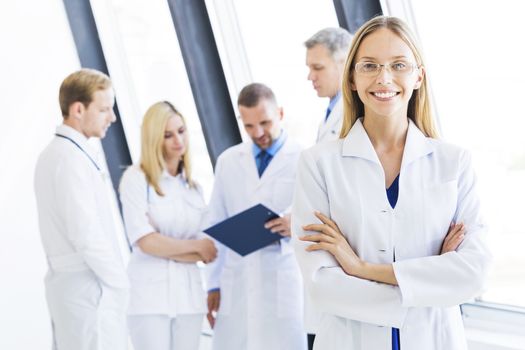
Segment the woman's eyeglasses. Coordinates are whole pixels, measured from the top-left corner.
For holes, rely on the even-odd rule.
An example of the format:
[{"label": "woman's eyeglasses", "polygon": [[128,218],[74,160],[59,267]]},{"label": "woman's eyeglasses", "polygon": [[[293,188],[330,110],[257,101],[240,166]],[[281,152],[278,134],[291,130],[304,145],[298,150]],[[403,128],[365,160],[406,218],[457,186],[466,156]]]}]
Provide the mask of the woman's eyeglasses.
[{"label": "woman's eyeglasses", "polygon": [[366,76],[376,76],[380,73],[383,68],[388,69],[391,74],[397,76],[404,76],[412,74],[413,71],[420,68],[417,64],[401,61],[391,62],[393,63],[382,64],[370,62],[359,62],[355,64],[355,71],[359,74]]}]

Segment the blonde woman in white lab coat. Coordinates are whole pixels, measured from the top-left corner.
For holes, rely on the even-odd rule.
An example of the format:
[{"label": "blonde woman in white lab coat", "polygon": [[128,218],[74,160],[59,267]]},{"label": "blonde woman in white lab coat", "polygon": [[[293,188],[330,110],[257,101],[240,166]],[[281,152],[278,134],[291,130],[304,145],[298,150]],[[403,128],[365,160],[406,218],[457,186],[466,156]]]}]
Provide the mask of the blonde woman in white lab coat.
[{"label": "blonde woman in white lab coat", "polygon": [[302,269],[305,285],[323,316],[322,326],[318,331],[314,349],[411,350],[467,349],[459,305],[478,295],[486,279],[490,258],[484,239],[486,229],[482,220],[470,155],[462,149],[438,140],[431,115],[424,63],[413,36],[404,22],[392,17],[377,17],[364,24],[355,35],[348,57],[343,84],[345,116],[340,139],[318,145],[302,154],[299,164],[292,219],[292,229],[297,256]]},{"label": "blonde woman in white lab coat", "polygon": [[192,180],[189,152],[188,132],[182,115],[168,102],[160,102],[151,106],[145,114],[142,127],[142,144],[140,165],[130,167],[123,176],[120,187],[120,195],[126,229],[132,249],[128,272],[131,284],[131,297],[128,318],[131,339],[135,350],[145,350],[198,349],[203,318],[206,311],[206,298],[197,261],[210,262],[216,257],[216,250],[212,241],[204,237],[200,230],[205,209],[205,205],[199,186]]}]

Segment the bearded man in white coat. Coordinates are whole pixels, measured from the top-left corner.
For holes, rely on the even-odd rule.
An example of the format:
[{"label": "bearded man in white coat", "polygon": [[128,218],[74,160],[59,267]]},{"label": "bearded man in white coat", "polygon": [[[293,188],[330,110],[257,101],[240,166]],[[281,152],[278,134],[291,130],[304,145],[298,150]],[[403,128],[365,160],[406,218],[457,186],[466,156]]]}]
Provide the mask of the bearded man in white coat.
[{"label": "bearded man in white coat", "polygon": [[[251,140],[232,147],[223,152],[217,160],[215,172],[215,183],[209,210],[211,224],[219,222],[257,204],[261,203],[283,216],[266,223],[266,227],[283,238],[274,243],[244,257],[218,243],[218,259],[209,267],[208,320],[214,329],[213,350],[302,350],[306,348],[306,336],[303,329],[303,316],[302,281],[290,242],[290,220],[289,209],[291,204],[297,163],[301,148],[289,138],[281,126],[283,111],[277,104],[274,94],[266,85],[255,83],[242,88],[238,100],[239,110],[244,127]],[[251,232],[238,232],[239,239],[249,236]]]},{"label": "bearded man in white coat", "polygon": [[127,350],[126,311],[128,296],[128,279],[118,245],[106,181],[98,160],[88,142],[91,137],[103,138],[111,123],[116,119],[113,111],[114,94],[110,80],[105,74],[94,70],[83,69],[70,75],[61,83],[59,99],[64,122],[56,130],[55,136],[39,157],[35,172],[35,191],[39,216],[40,233],[48,263],[49,269],[45,279],[46,297],[53,327],[54,350]]},{"label": "bearded man in white coat", "polygon": [[325,114],[318,127],[317,142],[328,140],[335,140],[339,138],[343,117],[343,106],[341,98],[341,85],[346,59],[351,42],[352,36],[349,32],[342,28],[326,28],[319,31],[307,40],[304,44],[307,49],[306,56],[306,64],[309,71],[308,78],[311,82],[319,97],[324,98],[329,97],[329,103]]}]

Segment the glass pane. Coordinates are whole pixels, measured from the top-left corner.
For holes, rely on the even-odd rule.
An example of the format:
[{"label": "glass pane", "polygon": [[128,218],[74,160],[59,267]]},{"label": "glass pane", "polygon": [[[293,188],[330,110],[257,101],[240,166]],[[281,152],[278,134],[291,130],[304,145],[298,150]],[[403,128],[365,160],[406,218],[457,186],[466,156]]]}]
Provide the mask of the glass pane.
[{"label": "glass pane", "polygon": [[319,30],[326,27],[337,27],[338,24],[333,2],[328,0],[291,0],[287,1],[273,0],[235,0],[234,2],[245,49],[254,82],[266,83],[275,93],[279,104],[284,108],[286,127],[290,135],[298,142],[305,146],[313,145],[316,138],[318,126],[324,116],[329,100],[318,98],[311,84],[307,79],[306,52],[303,42]]},{"label": "glass pane", "polygon": [[140,154],[140,127],[144,113],[150,105],[158,101],[166,100],[172,102],[187,120],[192,152],[194,177],[203,187],[206,198],[210,195],[213,178],[213,172],[197,112],[167,2],[163,0],[153,0],[145,2],[140,0],[112,0],[108,2],[96,0],[92,1],[109,69],[116,86],[117,98],[121,107],[122,118],[134,162],[138,162]]},{"label": "glass pane", "polygon": [[525,8],[524,2],[513,0],[503,0],[496,3],[471,0],[461,1],[446,0],[436,3],[412,1],[412,5],[422,43],[426,53],[427,64],[436,104],[445,139],[468,149],[473,153],[485,217],[489,225],[489,242],[494,258],[494,268],[490,275],[488,287],[482,298],[487,301],[525,306],[525,256],[522,249],[525,244],[525,221],[523,201],[525,197],[525,143],[523,139],[525,120],[522,105],[521,86],[525,78],[525,70],[520,67],[525,60],[525,48],[522,35],[522,18]]}]

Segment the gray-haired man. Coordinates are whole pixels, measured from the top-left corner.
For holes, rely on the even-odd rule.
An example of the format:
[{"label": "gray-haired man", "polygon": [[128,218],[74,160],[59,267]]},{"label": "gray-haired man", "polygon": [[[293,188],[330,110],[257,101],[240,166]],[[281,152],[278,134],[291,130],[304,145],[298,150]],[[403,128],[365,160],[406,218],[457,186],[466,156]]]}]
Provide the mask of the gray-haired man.
[{"label": "gray-haired man", "polygon": [[341,98],[341,83],[346,59],[351,42],[352,36],[349,32],[341,28],[325,28],[316,33],[304,43],[307,49],[306,58],[306,63],[309,69],[308,80],[312,81],[313,86],[319,97],[328,97],[330,100],[326,114],[319,126],[317,138],[317,142],[334,139],[338,138],[342,123],[343,108]]},{"label": "gray-haired man", "polygon": [[[345,63],[351,42],[352,36],[349,32],[341,28],[326,28],[317,32],[304,43],[307,49],[306,56],[306,64],[309,69],[308,80],[310,80],[319,97],[329,97],[329,102],[326,113],[319,126],[317,137],[317,142],[332,140],[339,138],[343,117],[343,106],[341,96],[341,86]],[[305,290],[305,308],[304,312],[305,318],[305,329],[308,334],[308,348],[312,350],[315,337],[316,329],[319,323],[319,316],[315,311],[309,296]]]}]

